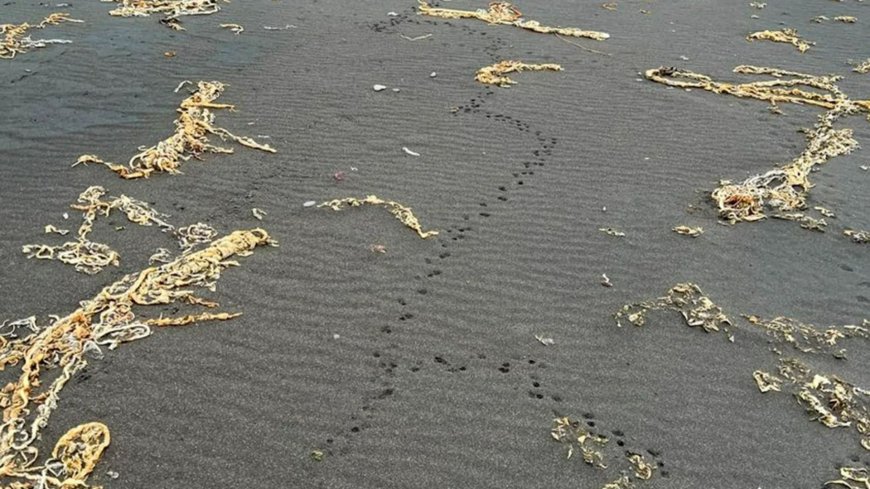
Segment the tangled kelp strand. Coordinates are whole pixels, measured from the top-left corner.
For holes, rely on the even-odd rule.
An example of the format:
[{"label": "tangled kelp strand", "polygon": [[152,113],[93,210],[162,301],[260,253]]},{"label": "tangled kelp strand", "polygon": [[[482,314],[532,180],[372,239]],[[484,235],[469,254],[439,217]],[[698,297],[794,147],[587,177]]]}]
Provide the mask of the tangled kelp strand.
[{"label": "tangled kelp strand", "polygon": [[682,225],[672,228],[672,231],[678,234],[689,236],[694,238],[700,236],[704,231],[702,227],[693,227]]},{"label": "tangled kelp strand", "polygon": [[[255,247],[274,243],[264,229],[232,232],[202,250],[183,255],[173,262],[126,276],[105,288],[92,299],[83,301],[77,310],[44,326],[39,326],[31,319],[18,321],[0,329],[0,369],[20,368],[20,375],[0,391],[0,401],[4,422],[0,427],[0,471],[6,479],[16,479],[9,487],[16,489],[39,489],[86,488],[86,480],[109,442],[109,430],[101,423],[88,423],[72,429],[60,438],[50,458],[40,465],[37,443],[59,401],[59,393],[69,380],[87,365],[86,352],[98,353],[103,346],[113,349],[123,343],[150,336],[152,326],[177,326],[201,321],[230,319],[238,314],[210,313],[170,318],[137,319],[134,309],[139,306],[162,305],[180,302],[216,307],[216,303],[197,297],[190,288],[200,286],[211,287],[220,277],[222,269],[236,262],[228,261],[233,255],[250,254]],[[15,334],[26,330],[26,335]]]},{"label": "tangled kelp strand", "polygon": [[633,467],[635,476],[639,479],[644,480],[650,480],[653,476],[656,467],[645,460],[643,456],[635,453],[627,456],[628,461]]},{"label": "tangled kelp strand", "polygon": [[870,470],[866,467],[841,467],[839,471],[841,479],[827,481],[824,486],[826,488],[834,486],[841,486],[850,489],[870,489]]},{"label": "tangled kelp strand", "polygon": [[859,437],[861,446],[870,451],[870,391],[855,386],[835,375],[821,375],[814,373],[809,366],[795,358],[780,358],[779,377],[765,372],[756,373],[783,388],[787,385],[797,400],[807,411],[814,420],[829,428],[854,427]]},{"label": "tangled kelp strand", "polygon": [[116,3],[120,5],[108,13],[113,16],[124,17],[146,17],[152,14],[162,14],[165,16],[160,22],[176,30],[185,30],[179,24],[179,17],[190,15],[206,15],[218,12],[220,8],[218,0],[100,0],[105,3]]},{"label": "tangled kelp strand", "polygon": [[179,245],[185,252],[193,248],[199,244],[211,242],[217,235],[217,231],[212,227],[204,223],[201,222],[180,228],[174,231],[174,234],[179,243]]},{"label": "tangled kelp strand", "polygon": [[230,30],[236,35],[238,35],[244,32],[244,27],[238,24],[232,23],[226,23],[224,24],[220,24],[220,28],[225,28]]},{"label": "tangled kelp strand", "polygon": [[751,33],[747,36],[747,40],[751,41],[756,40],[766,40],[775,42],[788,43],[793,45],[802,53],[806,51],[816,43],[807,41],[799,37],[797,31],[792,28],[786,28],[781,30],[768,30]]},{"label": "tangled kelp strand", "polygon": [[845,23],[855,23],[857,22],[857,18],[853,16],[837,16],[833,18],[835,19],[833,20],[838,21]]},{"label": "tangled kelp strand", "polygon": [[854,65],[853,70],[855,72],[864,74],[865,73],[870,73],[870,58],[868,58],[868,59],[860,63],[858,63]]},{"label": "tangled kelp strand", "polygon": [[625,233],[614,228],[608,227],[606,228],[599,228],[598,230],[610,236],[617,237],[625,237],[626,235]]},{"label": "tangled kelp strand", "polygon": [[804,353],[829,353],[838,358],[844,358],[845,352],[838,343],[839,340],[853,338],[862,338],[870,341],[870,321],[865,319],[861,325],[830,326],[826,328],[819,328],[811,324],[806,324],[795,319],[781,316],[768,320],[753,315],[745,317],[750,323],[762,329],[780,342],[789,344],[795,349]]},{"label": "tangled kelp strand", "polygon": [[[833,157],[848,154],[859,146],[850,128],[834,129],[833,124],[844,116],[870,111],[870,100],[850,100],[836,85],[837,76],[804,74],[772,68],[741,65],[734,69],[734,73],[771,75],[774,79],[740,84],[713,81],[710,77],[689,71],[663,67],[646,71],[646,78],[670,86],[684,88],[697,88],[717,93],[762,100],[772,104],[789,103],[811,105],[828,109],[824,114],[820,115],[814,129],[807,131],[807,148],[789,163],[778,168],[736,183],[724,179],[711,195],[718,207],[720,216],[733,223],[740,221],[756,221],[765,218],[768,207],[782,214],[806,208],[807,193],[812,186],[808,178],[813,170]],[[823,227],[821,223],[803,220],[808,228]]]},{"label": "tangled kelp strand", "polygon": [[508,88],[516,82],[506,75],[507,73],[529,71],[562,71],[561,65],[555,64],[528,64],[518,61],[504,60],[497,63],[481,68],[476,73],[475,80],[483,84],[493,84],[503,88]]},{"label": "tangled kelp strand", "polygon": [[771,391],[781,391],[782,379],[757,369],[753,374],[753,377],[760,391],[764,393]]},{"label": "tangled kelp strand", "polygon": [[47,26],[52,25],[57,25],[63,22],[81,23],[84,21],[71,18],[68,13],[52,13],[36,25],[31,25],[27,23],[17,24],[0,24],[0,59],[10,59],[14,58],[19,54],[24,53],[33,48],[41,48],[51,44],[63,44],[70,43],[71,41],[60,39],[42,39],[34,40],[26,33],[32,29],[43,29]]},{"label": "tangled kelp strand", "polygon": [[149,258],[149,264],[160,263],[168,263],[172,261],[172,257],[171,253],[168,249],[164,248],[158,248]]},{"label": "tangled kelp strand", "polygon": [[144,202],[125,196],[103,198],[108,193],[102,186],[91,186],[81,193],[72,208],[83,212],[82,223],[77,232],[77,237],[75,241],[66,242],[58,246],[35,244],[23,245],[22,250],[29,258],[55,260],[74,265],[76,270],[88,274],[96,274],[109,265],[118,266],[120,255],[106,244],[90,241],[89,235],[98,216],[108,217],[112,211],[116,210],[124,214],[130,222],[144,226],[157,225],[165,231],[174,230],[173,226],[164,220],[167,216],[157,212]]},{"label": "tangled kelp strand", "polygon": [[69,233],[69,230],[64,229],[60,229],[52,225],[46,225],[43,231],[47,234],[52,234],[50,233],[58,234],[64,236]]},{"label": "tangled kelp strand", "polygon": [[658,310],[672,310],[680,312],[689,327],[695,327],[700,326],[706,332],[717,332],[721,329],[734,341],[728,330],[732,323],[719,306],[712,302],[704,293],[699,286],[693,283],[680,283],[671,288],[665,296],[656,299],[623,306],[614,316],[619,326],[621,326],[621,319],[626,319],[632,324],[639,327],[645,324],[647,312]]},{"label": "tangled kelp strand", "polygon": [[369,195],[364,199],[360,200],[356,198],[351,197],[340,199],[336,199],[319,204],[317,208],[328,207],[336,211],[351,207],[359,207],[365,205],[381,206],[385,208],[407,227],[415,231],[423,239],[437,235],[438,231],[432,230],[428,231],[424,231],[416,216],[412,213],[412,209],[394,201],[386,201],[374,195]]},{"label": "tangled kelp strand", "polygon": [[215,114],[212,110],[224,109],[235,110],[233,105],[215,103],[225,89],[225,84],[215,81],[200,81],[197,85],[197,90],[181,102],[177,111],[179,115],[174,122],[176,131],[173,135],[148,148],[140,148],[141,152],[133,156],[126,166],[119,164],[105,161],[95,155],[82,155],[73,165],[94,163],[103,164],[125,179],[148,178],[152,172],[165,172],[179,175],[181,163],[206,152],[229,154],[233,153],[233,149],[209,144],[208,135],[215,135],[224,140],[230,140],[247,147],[273,153],[277,151],[266,144],[261,144],[248,137],[236,136],[225,129],[214,125]]},{"label": "tangled kelp strand", "polygon": [[509,2],[495,1],[490,3],[488,9],[479,9],[474,11],[440,8],[433,7],[424,0],[419,0],[418,14],[448,19],[457,19],[472,18],[493,24],[510,25],[539,33],[552,34],[575,37],[582,37],[602,41],[607,39],[611,36],[605,32],[583,30],[576,28],[567,28],[543,26],[539,22],[532,20],[524,20],[522,14],[519,9]]},{"label": "tangled kelp strand", "polygon": [[847,229],[842,233],[851,239],[854,243],[865,244],[870,243],[870,231],[866,230],[859,230]]}]

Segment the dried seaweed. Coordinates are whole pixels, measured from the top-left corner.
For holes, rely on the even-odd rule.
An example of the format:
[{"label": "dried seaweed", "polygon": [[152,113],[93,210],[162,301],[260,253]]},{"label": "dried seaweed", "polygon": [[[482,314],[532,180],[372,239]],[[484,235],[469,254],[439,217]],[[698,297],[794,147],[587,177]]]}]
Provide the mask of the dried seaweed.
[{"label": "dried seaweed", "polygon": [[626,235],[625,233],[614,228],[608,227],[606,228],[599,228],[599,232],[600,231],[608,235],[615,237],[625,237]]},{"label": "dried seaweed", "polygon": [[870,243],[870,231],[866,230],[860,230],[846,229],[844,231],[844,235],[850,238],[853,242],[861,244],[865,244]]},{"label": "dried seaweed", "polygon": [[529,71],[543,71],[547,70],[554,71],[562,71],[562,67],[557,64],[527,64],[519,61],[505,60],[495,64],[481,68],[476,73],[475,80],[483,84],[493,84],[503,88],[508,88],[516,82],[506,75],[507,73]]},{"label": "dried seaweed", "polygon": [[[791,392],[814,420],[830,428],[854,427],[859,437],[861,446],[870,451],[870,391],[855,386],[835,375],[816,375],[809,366],[794,358],[780,358],[779,377],[763,372],[755,372],[774,382],[781,383],[780,387],[788,386]],[[780,390],[771,388],[768,390]]]},{"label": "dried seaweed", "polygon": [[865,73],[870,73],[870,57],[862,62],[857,64],[853,67],[853,71],[856,72],[864,74]]},{"label": "dried seaweed", "polygon": [[689,327],[695,327],[700,326],[706,332],[717,332],[721,329],[731,338],[729,328],[732,324],[721,308],[711,301],[704,293],[698,285],[691,283],[680,283],[671,288],[665,296],[656,299],[623,306],[614,316],[619,326],[621,326],[621,319],[625,318],[632,324],[639,327],[645,324],[647,312],[658,310],[672,310],[680,312]]},{"label": "dried seaweed", "polygon": [[167,216],[154,211],[148,204],[126,196],[104,198],[107,192],[103,187],[93,185],[80,194],[76,204],[71,205],[72,208],[83,212],[82,223],[77,231],[76,240],[67,242],[57,246],[35,244],[23,245],[22,250],[30,258],[55,260],[74,265],[76,270],[88,274],[96,274],[109,265],[119,266],[119,254],[106,244],[90,241],[89,235],[93,229],[93,225],[98,216],[109,216],[111,212],[116,210],[124,214],[130,222],[144,226],[156,225],[168,231],[174,228],[163,219]]},{"label": "dried seaweed", "polygon": [[220,24],[220,28],[225,28],[230,30],[236,35],[238,35],[244,32],[244,27],[238,24],[232,23],[226,23],[224,24]]},{"label": "dried seaweed", "polygon": [[771,391],[781,391],[781,388],[783,380],[771,374],[758,370],[753,373],[753,376],[760,391],[764,393]]},{"label": "dried seaweed", "polygon": [[180,228],[174,231],[174,234],[179,243],[179,246],[186,252],[199,244],[211,242],[218,234],[214,228],[204,223],[199,222],[191,225]]},{"label": "dried seaweed", "polygon": [[172,257],[171,253],[168,249],[164,248],[158,248],[149,258],[149,264],[160,263],[168,263],[172,261]]},{"label": "dried seaweed", "polygon": [[[605,453],[609,446],[612,452],[622,452],[622,448],[613,448],[613,445],[607,446],[610,440],[605,436],[597,434],[587,429],[584,422],[567,417],[554,418],[550,434],[553,439],[563,444],[566,448],[566,456],[568,460],[578,453],[585,463],[597,469],[604,470],[608,469],[608,464]],[[602,489],[612,488],[621,489],[634,487],[632,476],[636,480],[642,482],[652,479],[656,469],[655,465],[646,460],[641,454],[630,451],[624,451],[626,462],[618,479],[606,485]]]},{"label": "dried seaweed", "polygon": [[[684,88],[697,88],[717,93],[762,100],[775,104],[780,103],[793,103],[811,105],[828,109],[819,118],[814,128],[807,132],[807,148],[789,163],[760,175],[753,176],[739,183],[724,180],[710,195],[718,207],[720,216],[734,223],[740,221],[756,221],[766,217],[765,211],[771,209],[782,214],[806,208],[807,193],[812,186],[808,178],[813,170],[833,157],[847,154],[859,146],[850,128],[834,129],[833,124],[842,117],[860,112],[870,111],[870,100],[852,101],[835,85],[839,77],[824,75],[817,76],[771,68],[741,65],[735,68],[734,73],[771,75],[775,79],[741,84],[717,82],[705,75],[673,68],[662,68],[647,70],[646,75],[650,80],[670,86]],[[813,223],[805,221],[812,228]]]},{"label": "dried seaweed", "polygon": [[105,161],[94,155],[82,155],[73,165],[93,163],[103,164],[125,179],[148,178],[152,172],[165,172],[179,175],[181,163],[193,157],[198,158],[204,153],[233,153],[233,149],[209,144],[208,135],[215,135],[225,141],[230,140],[247,147],[273,153],[277,151],[268,145],[259,143],[248,137],[234,135],[225,129],[214,125],[215,114],[211,110],[224,109],[234,110],[234,105],[214,103],[225,90],[225,85],[216,81],[208,82],[200,81],[195,92],[182,101],[177,111],[179,115],[174,122],[176,130],[174,134],[153,146],[146,148],[140,148],[140,152],[130,159],[127,166]]},{"label": "dried seaweed", "polygon": [[113,16],[124,17],[146,17],[152,14],[160,14],[164,15],[161,23],[175,30],[185,30],[180,25],[179,17],[190,15],[206,15],[218,12],[220,8],[218,0],[100,0],[107,3],[116,3],[120,5],[108,13]]},{"label": "dried seaweed", "polygon": [[808,50],[809,48],[816,43],[807,41],[799,37],[796,30],[792,28],[785,28],[785,29],[773,31],[769,30],[761,31],[752,33],[747,36],[747,40],[751,41],[756,40],[766,40],[775,42],[788,43],[793,45],[802,53]]},{"label": "dried seaweed", "polygon": [[415,231],[423,239],[437,235],[438,231],[433,230],[427,231],[423,231],[422,227],[417,218],[410,208],[394,201],[386,201],[374,195],[368,195],[365,199],[361,200],[352,197],[340,199],[336,199],[319,204],[317,207],[328,207],[336,211],[351,207],[359,207],[363,205],[371,205],[384,207],[407,227]]},{"label": "dried seaweed", "polygon": [[702,227],[692,227],[681,225],[673,228],[672,230],[678,234],[689,236],[694,238],[700,236],[704,232]]},{"label": "dried seaweed", "polygon": [[566,457],[570,459],[574,454],[579,452],[584,462],[597,468],[603,469],[607,468],[602,450],[609,440],[607,437],[594,434],[586,430],[584,423],[565,417],[554,419],[551,434],[553,439],[567,446]]},{"label": "dried seaweed", "polygon": [[870,489],[870,470],[866,467],[841,467],[839,471],[841,479],[832,480],[825,483],[824,487],[827,488],[833,486],[841,486],[850,489]]},{"label": "dried seaweed", "polygon": [[62,44],[72,42],[67,40],[57,39],[40,39],[34,40],[27,34],[30,29],[42,29],[49,25],[57,25],[63,22],[67,22],[82,23],[82,20],[73,19],[66,13],[52,13],[35,26],[27,23],[17,24],[0,24],[0,59],[13,59],[19,54],[26,53],[29,49],[46,47],[51,44]]},{"label": "dried seaweed", "polygon": [[440,8],[433,7],[424,0],[419,0],[419,14],[447,19],[460,19],[469,18],[476,19],[493,24],[510,25],[535,32],[549,34],[556,34],[565,36],[589,38],[600,41],[608,39],[610,35],[603,32],[582,30],[577,28],[566,28],[542,26],[539,22],[531,20],[524,20],[518,8],[508,2],[496,1],[491,2],[487,10],[479,9],[474,11]]},{"label": "dried seaweed", "polygon": [[862,338],[870,341],[870,321],[864,319],[862,326],[856,325],[832,326],[822,329],[811,324],[807,324],[788,317],[777,317],[770,320],[765,320],[757,316],[746,316],[747,320],[752,324],[763,329],[771,336],[783,343],[787,343],[795,349],[804,353],[829,353],[838,358],[843,358],[846,351],[839,346],[839,340],[853,338]]},{"label": "dried seaweed", "polygon": [[92,299],[81,302],[77,311],[39,327],[33,317],[9,324],[0,336],[0,369],[20,368],[20,375],[0,391],[0,401],[4,422],[0,427],[0,471],[6,479],[16,479],[8,487],[16,489],[36,489],[87,488],[86,479],[93,470],[101,454],[110,441],[108,429],[100,423],[88,423],[72,429],[60,438],[50,458],[41,465],[36,464],[40,455],[37,443],[53,412],[58,406],[60,392],[73,376],[87,365],[86,353],[90,352],[99,356],[103,346],[113,349],[122,343],[140,339],[151,335],[151,326],[181,325],[199,321],[228,319],[236,315],[224,313],[209,313],[173,318],[137,319],[134,307],[171,304],[180,301],[214,307],[218,304],[197,297],[190,288],[198,286],[212,287],[224,268],[235,262],[226,261],[234,255],[250,253],[255,247],[274,243],[263,229],[237,231],[214,242],[204,250],[184,255],[169,264],[128,275],[106,287]]},{"label": "dried seaweed", "polygon": [[857,18],[853,16],[837,16],[833,18],[835,19],[833,20],[838,21],[845,23],[853,23],[857,22]]}]

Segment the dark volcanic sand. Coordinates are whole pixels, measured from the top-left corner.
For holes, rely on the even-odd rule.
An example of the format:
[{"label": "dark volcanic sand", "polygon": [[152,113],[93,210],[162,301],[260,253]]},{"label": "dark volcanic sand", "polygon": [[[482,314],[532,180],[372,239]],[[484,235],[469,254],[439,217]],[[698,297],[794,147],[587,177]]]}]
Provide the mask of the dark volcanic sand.
[{"label": "dark volcanic sand", "polygon": [[[870,98],[870,76],[853,73],[846,61],[867,59],[869,6],[852,1],[772,0],[760,11],[741,1],[620,1],[616,13],[599,8],[600,0],[519,3],[526,16],[544,23],[607,31],[609,41],[572,40],[612,55],[590,53],[550,36],[469,20],[444,21],[415,15],[413,0],[376,2],[257,0],[232,2],[216,15],[184,18],[185,32],[172,32],[152,18],[110,18],[108,4],[83,0],[64,10],[16,0],[0,5],[0,23],[34,21],[57,9],[87,21],[36,31],[34,37],[70,38],[73,44],[44,48],[0,64],[0,206],[1,318],[65,314],[121,275],[144,268],[154,248],[175,246],[169,236],[113,218],[98,225],[92,237],[118,249],[123,263],[91,278],[60,263],[25,260],[20,245],[64,241],[41,233],[45,224],[74,229],[80,216],[60,217],[83,189],[92,184],[153,203],[180,224],[206,221],[222,232],[262,225],[282,246],[260,249],[224,274],[215,295],[225,310],[245,312],[238,320],[165,330],[96,359],[61,393],[61,404],[44,433],[44,451],[71,426],[98,419],[109,425],[113,442],[90,481],[112,488],[314,487],[337,488],[595,488],[616,477],[621,461],[603,473],[565,455],[548,434],[554,415],[589,416],[601,432],[622,432],[626,449],[655,452],[662,465],[648,488],[818,488],[843,464],[870,464],[852,429],[832,430],[812,421],[789,394],[759,394],[750,374],[777,365],[764,336],[737,318],[742,314],[783,315],[822,325],[860,323],[870,308],[870,266],[866,248],[839,235],[843,226],[870,229],[869,148],[833,160],[812,176],[811,204],[832,208],[838,216],[824,235],[781,220],[721,227],[706,196],[721,178],[742,179],[789,160],[805,146],[798,128],[812,126],[819,110],[785,105],[781,116],[770,114],[765,103],[639,81],[639,71],[670,64],[731,81],[736,64],[775,66],[802,72],[844,74],[841,87],[854,98]],[[209,155],[183,165],[184,175],[125,182],[99,166],[68,168],[84,152],[119,162],[168,135],[180,95],[171,91],[183,79],[220,80],[230,85],[220,102],[236,103],[237,113],[218,112],[218,124],[242,135],[269,135],[274,155],[238,147],[234,155]],[[735,343],[687,327],[676,313],[655,313],[643,328],[617,327],[610,316],[623,304],[655,297],[684,280],[698,283],[737,322]],[[436,239],[420,240],[380,208],[338,212],[302,208],[303,201],[371,193],[411,205],[425,227],[443,231]],[[565,72],[518,74],[511,90],[483,87],[472,80],[477,68],[502,59],[561,63]],[[846,362],[812,356],[809,363],[866,388],[870,383],[868,344],[852,342]],[[802,56],[790,45],[743,40],[751,31],[790,26],[818,44]],[[860,143],[870,147],[870,125],[859,115],[846,120]],[[704,226],[705,234],[694,240],[669,231],[678,224]],[[821,15],[857,15],[858,24],[809,22]],[[217,25],[231,21],[247,28],[239,37]],[[610,225],[628,233],[618,240],[596,230]],[[454,0],[443,6],[475,9],[484,3]],[[252,206],[269,212],[262,223],[251,217]],[[141,310],[145,315],[173,314],[169,307]],[[535,334],[554,337],[553,347],[537,343]],[[308,456],[316,448],[328,454],[320,464]],[[374,93],[373,83],[402,89]],[[371,253],[374,243],[386,245],[387,254]],[[262,25],[297,27],[267,32]],[[615,287],[598,285],[605,272]]]}]

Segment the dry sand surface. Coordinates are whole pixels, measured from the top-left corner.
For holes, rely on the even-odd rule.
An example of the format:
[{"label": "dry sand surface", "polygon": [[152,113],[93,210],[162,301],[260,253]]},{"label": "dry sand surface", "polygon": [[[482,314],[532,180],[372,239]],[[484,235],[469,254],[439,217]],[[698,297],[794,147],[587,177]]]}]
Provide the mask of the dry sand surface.
[{"label": "dry sand surface", "polygon": [[[419,16],[415,1],[249,0],[224,4],[214,15],[182,17],[185,32],[159,25],[159,17],[121,18],[106,15],[113,5],[89,0],[62,7],[30,0],[8,0],[0,4],[0,24],[37,21],[55,10],[85,21],[36,30],[34,37],[71,40],[0,61],[0,264],[0,320],[68,314],[122,275],[142,270],[157,247],[179,251],[172,237],[155,227],[138,227],[119,214],[98,220],[91,237],[119,251],[121,263],[89,276],[57,261],[28,260],[20,248],[29,243],[59,244],[69,239],[42,233],[46,224],[75,231],[81,214],[68,206],[92,184],[147,202],[178,225],[206,222],[221,234],[258,227],[266,228],[281,246],[260,248],[224,273],[210,297],[241,318],[166,329],[95,358],[68,383],[37,447],[46,454],[63,433],[82,422],[101,421],[111,430],[111,443],[87,483],[112,488],[599,488],[631,470],[624,454],[640,454],[657,466],[651,481],[632,479],[638,488],[820,488],[844,466],[868,468],[870,456],[854,426],[831,429],[815,421],[789,391],[760,393],[752,372],[776,372],[779,351],[866,389],[870,386],[870,339],[843,339],[848,358],[801,353],[746,321],[741,315],[786,316],[823,327],[870,320],[870,262],[867,247],[842,236],[843,228],[870,229],[870,148],[833,158],[814,173],[808,204],[835,211],[824,234],[781,219],[721,226],[709,194],[723,178],[737,181],[787,162],[805,149],[801,128],[811,127],[824,109],[783,103],[778,116],[763,101],[671,88],[643,79],[644,70],[671,65],[730,82],[755,79],[730,72],[737,65],[771,66],[802,73],[843,75],[838,86],[854,100],[870,98],[870,74],[855,73],[849,63],[870,58],[870,3],[851,0],[769,0],[763,10],[740,0],[617,0],[615,10],[602,9],[600,1],[555,0],[517,4],[526,16],[542,23],[608,32],[608,40],[564,39],[502,25]],[[147,179],[124,180],[100,165],[69,167],[83,153],[119,162],[170,135],[176,108],[191,87],[172,92],[182,80],[218,80],[228,85],[219,102],[236,104],[236,111],[217,110],[216,125],[275,147],[275,155],[233,144],[234,155],[205,154],[182,164],[180,176],[157,172]],[[674,311],[651,312],[642,328],[612,318],[623,305],[659,297],[678,282],[695,282],[731,318],[733,339],[691,327]],[[592,467],[550,437],[554,417],[578,419],[596,434],[607,436],[607,469]],[[336,212],[302,203],[371,194],[409,205],[424,227],[441,231],[422,240],[382,209],[367,207]],[[505,59],[560,64],[564,70],[509,74],[518,83],[507,90],[475,82],[476,70]],[[750,32],[786,27],[817,43],[803,54],[789,44],[745,40]],[[870,147],[870,123],[859,113],[836,124]],[[142,317],[187,313],[172,304],[140,309]],[[855,24],[810,21],[818,15],[858,17]],[[697,239],[671,232],[678,225],[704,227]],[[454,0],[439,6],[474,10],[484,3]],[[615,238],[598,230],[608,226],[626,234]],[[13,380],[21,366],[9,367],[2,381]],[[854,394],[861,408],[870,406],[867,394]],[[219,23],[243,25],[238,36]],[[262,221],[253,218],[252,207],[267,211]]]}]

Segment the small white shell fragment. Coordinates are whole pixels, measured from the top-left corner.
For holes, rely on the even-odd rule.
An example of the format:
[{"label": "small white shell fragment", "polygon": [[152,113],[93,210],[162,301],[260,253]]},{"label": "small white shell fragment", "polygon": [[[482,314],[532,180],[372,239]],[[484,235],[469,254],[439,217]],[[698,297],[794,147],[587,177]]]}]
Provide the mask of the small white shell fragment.
[{"label": "small white shell fragment", "polygon": [[417,157],[421,156],[420,153],[415,152],[406,147],[402,147],[402,149],[406,154]]},{"label": "small white shell fragment", "polygon": [[431,72],[429,76],[431,77],[429,78],[433,78],[437,77],[437,72],[433,72],[435,71]]},{"label": "small white shell fragment", "polygon": [[62,215],[65,220],[68,220],[69,218],[69,214],[66,212],[64,212],[63,215]]},{"label": "small white shell fragment", "polygon": [[373,85],[373,91],[379,92],[385,90],[387,87],[384,85],[378,84]]},{"label": "small white shell fragment", "polygon": [[315,205],[316,205],[316,201],[310,200],[303,203],[303,207],[311,207]]},{"label": "small white shell fragment", "polygon": [[398,16],[398,13],[393,11],[391,11],[387,13],[387,16],[394,17]]},{"label": "small white shell fragment", "polygon": [[545,337],[542,335],[535,335],[535,339],[537,340],[542,344],[546,346],[550,346],[554,344],[556,344],[555,343],[554,339],[549,337]]}]

